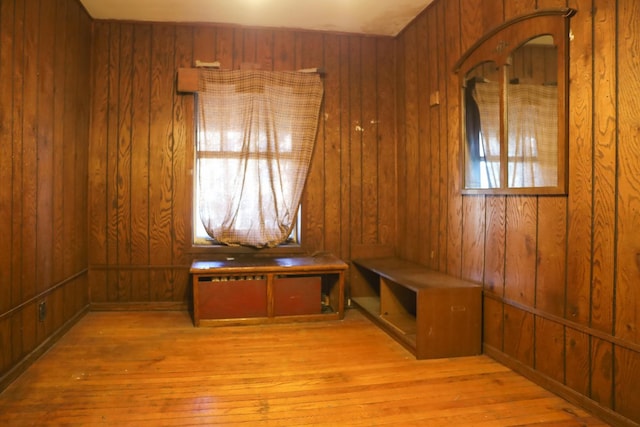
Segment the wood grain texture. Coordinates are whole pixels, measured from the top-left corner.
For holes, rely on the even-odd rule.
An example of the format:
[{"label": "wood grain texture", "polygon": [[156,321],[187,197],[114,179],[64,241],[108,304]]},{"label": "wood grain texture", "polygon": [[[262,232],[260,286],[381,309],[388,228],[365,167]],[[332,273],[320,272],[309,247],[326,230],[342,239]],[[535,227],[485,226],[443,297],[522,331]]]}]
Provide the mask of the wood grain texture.
[{"label": "wood grain texture", "polygon": [[[449,172],[446,165],[449,163],[448,116],[448,109],[444,106],[438,106],[439,114],[439,163],[438,190],[439,204],[438,227],[438,248],[436,268],[442,271],[446,270],[448,262],[447,244],[448,240],[448,220],[449,202],[447,197],[448,187]],[[437,90],[438,98],[446,99],[448,90],[449,90],[447,77],[450,73],[450,69],[448,66],[445,36],[446,26],[445,22],[446,12],[444,1],[436,3],[438,36],[438,55],[437,59],[438,69],[438,83],[435,87]]]},{"label": "wood grain texture", "polygon": [[541,317],[535,317],[535,331],[534,362],[535,368],[546,376],[560,383],[564,383],[565,373],[565,366],[564,361],[566,357],[565,350],[565,332],[563,326],[553,321],[547,320]]},{"label": "wood grain texture", "polygon": [[560,317],[564,317],[565,311],[564,301],[566,300],[566,271],[567,259],[566,255],[567,217],[567,209],[566,198],[540,198],[538,203],[537,250],[535,296],[535,306],[546,313]]},{"label": "wood grain texture", "polygon": [[[433,47],[436,41],[433,35],[436,28],[431,28],[428,19],[428,14],[422,14],[414,24],[417,29],[417,35],[415,47],[417,51],[418,63],[417,82],[418,106],[419,157],[418,161],[422,165],[430,165],[431,155],[431,148],[435,145],[433,141],[435,137],[430,130],[432,117],[429,102],[432,79],[431,75],[436,73],[432,65],[435,51]],[[426,266],[430,264],[431,260],[432,237],[430,228],[432,217],[431,201],[432,173],[423,173],[419,176],[416,188],[419,200],[419,215],[416,219],[422,240],[417,257],[417,261]]]},{"label": "wood grain texture", "polygon": [[445,37],[447,72],[443,77],[447,80],[447,141],[448,158],[447,167],[448,174],[447,185],[447,247],[446,251],[447,259],[446,272],[455,276],[461,275],[462,242],[463,238],[462,219],[463,198],[460,191],[461,187],[460,164],[460,99],[461,89],[458,76],[451,71],[462,52],[461,42],[460,13],[460,1],[450,1],[445,3]]},{"label": "wood grain texture", "polygon": [[[30,0],[0,2],[0,166],[0,227],[3,231],[0,248],[0,390],[21,373],[24,366],[44,352],[63,325],[81,311],[87,305],[87,287],[76,286],[86,276],[87,260],[87,150],[89,131],[90,44],[91,37],[90,18],[76,0]],[[41,303],[45,305],[46,315],[38,321],[38,308]]]},{"label": "wood grain texture", "polygon": [[618,12],[618,39],[620,44],[618,53],[618,148],[617,214],[616,283],[615,300],[627,302],[615,305],[615,315],[614,335],[637,344],[640,343],[640,325],[637,320],[640,309],[640,290],[637,284],[640,277],[640,235],[637,231],[640,226],[640,196],[640,153],[637,148],[640,144],[640,102],[634,94],[640,87],[640,83],[631,77],[640,73],[640,63],[636,54],[640,35],[636,29],[640,20],[640,3],[626,0],[620,2]]},{"label": "wood grain texture", "polygon": [[[424,187],[425,197],[425,203],[428,210],[427,214],[422,220],[426,222],[426,228],[428,232],[428,238],[424,243],[427,249],[428,261],[427,265],[434,269],[438,268],[440,254],[439,239],[440,207],[444,202],[440,196],[440,187],[439,183],[441,164],[441,146],[440,131],[441,109],[438,105],[420,113],[424,114],[428,112],[429,116],[427,123],[426,132],[430,135],[426,142],[429,144],[421,149],[426,152],[427,158],[428,171],[421,172],[426,176],[427,181]],[[427,17],[428,35],[427,49],[428,63],[431,64],[426,85],[426,93],[422,94],[425,99],[429,99],[431,94],[439,90],[440,71],[438,65],[439,61],[438,18],[435,8]],[[420,81],[425,77],[419,76]]]},{"label": "wood grain texture", "polygon": [[[302,212],[304,225],[302,237],[304,244],[311,248],[324,248],[324,207],[326,203],[324,197],[325,182],[324,178],[326,169],[324,161],[325,142],[324,127],[318,126],[316,141],[312,158],[302,198],[303,207]],[[323,36],[319,33],[302,33],[297,37],[295,47],[296,58],[295,65],[296,69],[301,69],[317,67],[323,62]],[[321,106],[320,117],[324,113]]]},{"label": "wood grain texture", "polygon": [[608,267],[614,264],[615,251],[616,185],[616,111],[617,98],[615,73],[616,69],[615,36],[616,17],[613,9],[604,7],[597,7],[593,19],[594,31],[601,35],[595,42],[593,48],[594,70],[594,98],[598,100],[594,105],[594,123],[593,190],[593,258],[591,292],[591,326],[606,333],[613,333],[614,270]]},{"label": "wood grain texture", "polygon": [[482,196],[472,196],[463,198],[463,229],[465,233],[465,237],[462,247],[462,277],[472,281],[482,282],[484,278],[485,234],[485,198]]},{"label": "wood grain texture", "polygon": [[349,310],[344,322],[329,322],[217,328],[214,335],[206,328],[193,328],[189,316],[183,312],[149,313],[90,313],[60,341],[58,345],[37,362],[0,397],[0,422],[7,425],[57,425],[67,423],[89,424],[136,425],[343,425],[356,426],[379,425],[535,425],[602,426],[606,424],[485,356],[420,361],[354,310]]},{"label": "wood grain texture", "polygon": [[[418,129],[419,125],[418,93],[417,76],[418,68],[418,54],[416,48],[405,50],[404,63],[404,76],[406,92],[404,98],[404,125],[405,145],[404,150],[405,164],[401,171],[406,181],[403,184],[407,186],[406,199],[406,220],[405,227],[407,235],[419,235],[419,225],[421,220],[432,224],[433,214],[425,218],[419,218],[420,193],[413,190],[422,173],[432,177],[432,168],[420,171],[419,156],[420,145]],[[406,259],[416,261],[420,251],[421,240],[413,239],[406,242]],[[403,34],[409,46],[415,46],[417,39],[417,27],[411,26]],[[429,225],[429,243],[433,236]],[[431,154],[428,159],[431,163]],[[428,185],[433,185],[432,180]]]},{"label": "wood grain texture", "polygon": [[[14,190],[12,185],[1,185],[0,190],[0,223],[5,231],[5,238],[0,240],[0,283],[4,284],[0,288],[0,313],[4,313],[12,307],[12,294],[14,290],[13,269],[14,250],[13,227],[13,202]],[[13,73],[13,59],[12,50],[4,47],[12,46],[14,42],[14,3],[2,2],[0,6],[0,64],[0,101],[3,106],[13,102],[13,87],[15,79]],[[13,112],[4,111],[0,116],[0,146],[0,181],[6,183],[13,182],[13,154],[14,148],[12,127],[13,123]],[[10,363],[10,358],[7,351],[1,351],[0,356],[0,370],[4,371]],[[2,330],[3,348],[8,348],[6,337],[10,336],[8,332],[8,322],[4,321]]]},{"label": "wood grain texture", "polygon": [[571,328],[565,328],[565,359],[572,361],[569,363],[563,363],[565,370],[565,374],[564,383],[569,387],[582,395],[588,396],[590,388],[590,375],[585,375],[585,373],[590,371],[592,360],[590,356],[590,343],[589,335]]},{"label": "wood grain texture", "polygon": [[538,209],[538,199],[534,196],[529,197],[523,197],[507,198],[506,219],[506,246],[505,269],[505,297],[510,300],[530,306],[534,305],[537,253],[536,224]]},{"label": "wood grain texture", "polygon": [[[589,311],[591,288],[592,244],[598,244],[591,239],[592,231],[600,227],[592,216],[598,210],[591,207],[598,201],[592,198],[592,191],[598,191],[594,188],[595,180],[599,180],[593,169],[593,155],[594,143],[592,137],[592,98],[593,89],[592,48],[591,35],[593,22],[590,14],[583,14],[572,19],[572,31],[577,35],[570,49],[571,64],[577,64],[570,68],[570,78],[572,83],[569,88],[572,121],[569,128],[570,158],[575,160],[569,162],[569,183],[568,214],[572,219],[568,222],[567,241],[567,296],[566,303],[567,317],[580,324],[588,324],[590,315]],[[584,2],[575,1],[570,5],[583,9],[589,5]],[[602,178],[606,180],[606,174]]]},{"label": "wood grain texture", "polygon": [[616,348],[614,361],[615,371],[615,388],[614,392],[616,397],[615,404],[616,410],[624,416],[632,420],[640,419],[640,395],[637,391],[638,384],[634,379],[640,375],[640,353],[622,348]]},{"label": "wood grain texture", "polygon": [[504,310],[504,333],[503,352],[526,366],[534,367],[534,362],[535,347],[534,338],[534,316],[530,313],[509,305],[505,305]]},{"label": "wood grain texture", "polygon": [[500,296],[504,296],[505,288],[505,250],[506,228],[506,196],[493,196],[486,198],[486,204],[485,208],[486,216],[486,224],[485,247],[491,250],[485,250],[484,259],[484,288],[485,292],[489,292]]}]

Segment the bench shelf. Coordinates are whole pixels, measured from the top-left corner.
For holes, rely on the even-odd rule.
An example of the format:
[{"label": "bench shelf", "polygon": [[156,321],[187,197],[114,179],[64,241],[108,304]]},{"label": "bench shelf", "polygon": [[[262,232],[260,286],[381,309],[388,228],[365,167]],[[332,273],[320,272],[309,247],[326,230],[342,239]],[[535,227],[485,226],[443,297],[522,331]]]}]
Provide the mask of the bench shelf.
[{"label": "bench shelf", "polygon": [[374,258],[372,259],[358,259],[353,261],[370,289],[370,295],[360,297],[356,295],[352,296],[352,301],[377,324],[398,341],[415,354],[418,359],[453,357],[481,354],[482,289],[479,284],[436,272],[418,264],[395,258]]},{"label": "bench shelf", "polygon": [[197,260],[192,263],[190,271],[193,282],[193,297],[194,325],[199,326],[217,326],[235,324],[250,324],[270,322],[342,319],[344,315],[344,273],[348,265],[329,253],[315,256],[259,256],[253,255],[212,257],[206,260]]}]

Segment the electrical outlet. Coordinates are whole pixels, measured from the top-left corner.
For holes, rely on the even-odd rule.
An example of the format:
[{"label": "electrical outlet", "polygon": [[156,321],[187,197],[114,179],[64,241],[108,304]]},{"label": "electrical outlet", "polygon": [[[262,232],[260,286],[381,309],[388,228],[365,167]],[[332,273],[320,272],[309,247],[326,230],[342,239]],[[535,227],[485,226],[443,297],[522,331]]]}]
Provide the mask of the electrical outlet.
[{"label": "electrical outlet", "polygon": [[38,304],[38,319],[41,323],[42,322],[45,320],[46,316],[46,301],[44,300]]}]

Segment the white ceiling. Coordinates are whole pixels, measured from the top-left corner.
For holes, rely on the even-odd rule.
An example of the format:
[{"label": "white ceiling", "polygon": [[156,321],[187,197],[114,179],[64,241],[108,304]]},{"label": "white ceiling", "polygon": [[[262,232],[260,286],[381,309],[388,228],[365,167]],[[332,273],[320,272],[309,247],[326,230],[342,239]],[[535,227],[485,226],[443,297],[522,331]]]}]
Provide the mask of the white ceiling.
[{"label": "white ceiling", "polygon": [[319,30],[328,31],[395,36],[434,0],[80,0],[92,17],[96,19],[168,22],[190,22],[244,25],[242,26]]}]

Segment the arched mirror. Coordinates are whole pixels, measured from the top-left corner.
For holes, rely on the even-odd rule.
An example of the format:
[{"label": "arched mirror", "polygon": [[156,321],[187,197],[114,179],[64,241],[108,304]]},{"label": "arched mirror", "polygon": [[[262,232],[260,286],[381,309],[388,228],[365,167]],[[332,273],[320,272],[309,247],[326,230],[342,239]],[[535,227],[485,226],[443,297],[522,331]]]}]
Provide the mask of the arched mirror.
[{"label": "arched mirror", "polygon": [[568,19],[575,12],[570,9],[540,11],[509,21],[485,36],[464,55],[456,66],[461,82],[462,116],[462,172],[464,193],[515,194],[566,194],[567,124],[567,60],[569,33]]}]

